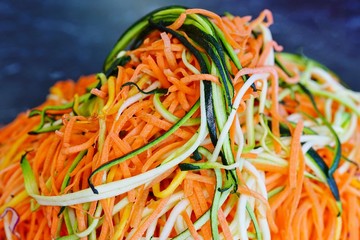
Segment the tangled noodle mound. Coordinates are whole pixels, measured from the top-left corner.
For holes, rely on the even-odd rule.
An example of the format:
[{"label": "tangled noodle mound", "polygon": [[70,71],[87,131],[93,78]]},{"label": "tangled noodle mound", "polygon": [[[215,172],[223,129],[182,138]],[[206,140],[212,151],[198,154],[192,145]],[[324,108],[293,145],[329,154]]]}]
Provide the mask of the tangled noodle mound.
[{"label": "tangled noodle mound", "polygon": [[92,76],[81,77],[77,82],[65,81],[56,83],[44,104],[19,116],[0,130],[0,239],[98,239],[212,239],[360,239],[360,180],[358,166],[360,162],[360,94],[343,87],[337,77],[322,65],[305,57],[282,52],[281,47],[272,38],[269,27],[272,23],[271,11],[265,10],[256,18],[227,15],[221,17],[204,9],[187,9],[180,7],[169,7],[154,11],[138,21],[123,34],[106,60],[103,72]]}]

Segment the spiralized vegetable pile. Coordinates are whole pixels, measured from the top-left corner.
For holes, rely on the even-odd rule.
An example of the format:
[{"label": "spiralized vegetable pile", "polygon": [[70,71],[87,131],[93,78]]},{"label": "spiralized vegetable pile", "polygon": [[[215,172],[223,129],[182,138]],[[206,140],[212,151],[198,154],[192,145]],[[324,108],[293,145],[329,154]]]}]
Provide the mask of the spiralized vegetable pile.
[{"label": "spiralized vegetable pile", "polygon": [[122,35],[105,62],[103,73],[81,77],[77,82],[64,81],[54,84],[44,104],[19,116],[0,131],[0,238],[41,239],[169,239],[360,239],[360,127],[360,94],[343,86],[335,74],[320,64],[306,57],[282,52],[282,48],[272,38],[269,27],[273,22],[271,11],[265,10],[255,19],[227,14],[221,17],[207,10],[167,7],[148,14],[132,26]]}]

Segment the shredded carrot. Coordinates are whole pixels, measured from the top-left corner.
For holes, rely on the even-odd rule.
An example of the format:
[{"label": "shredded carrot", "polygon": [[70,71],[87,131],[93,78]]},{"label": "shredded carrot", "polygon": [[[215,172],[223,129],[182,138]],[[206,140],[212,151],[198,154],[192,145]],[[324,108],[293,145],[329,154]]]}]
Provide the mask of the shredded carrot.
[{"label": "shredded carrot", "polygon": [[106,93],[96,88],[92,88],[94,89],[91,89],[91,94],[92,94],[101,98],[105,98],[106,97]]},{"label": "shredded carrot", "polygon": [[137,226],[139,226],[141,219],[141,214],[145,206],[147,198],[149,193],[149,189],[148,188],[146,189],[139,189],[139,191],[137,194],[138,197],[137,198],[133,206],[133,210],[131,214],[132,216],[130,223],[130,226],[133,228]]},{"label": "shredded carrot", "polygon": [[157,205],[157,206],[151,214],[146,220],[146,221],[139,226],[134,234],[134,235],[130,238],[135,240],[140,238],[152,222],[157,218],[159,214],[162,210],[166,204],[168,202],[169,198],[163,198],[165,199],[161,199]]},{"label": "shredded carrot", "polygon": [[[303,130],[303,123],[301,120],[297,125],[295,129],[292,137],[292,141],[290,147],[289,169],[289,184],[290,188],[294,188],[300,185],[297,185],[296,179],[298,164],[298,160],[302,158],[298,156],[303,153],[300,153],[301,149],[300,140],[301,134]],[[299,173],[303,173],[300,170],[299,168]]]},{"label": "shredded carrot", "polygon": [[218,27],[220,27],[223,31],[225,35],[226,39],[233,47],[238,49],[240,48],[239,44],[235,41],[229,33],[228,31],[225,31],[225,27],[223,22],[220,16],[209,11],[202,9],[187,9],[186,12],[188,14],[192,14],[196,13],[201,14],[205,16],[207,16],[213,19],[218,23]]},{"label": "shredded carrot", "polygon": [[216,76],[208,74],[199,74],[197,75],[192,75],[186,76],[182,78],[181,79],[182,82],[187,83],[194,81],[205,80],[211,81],[217,83],[219,83],[218,78]]},{"label": "shredded carrot", "polygon": [[185,21],[187,16],[186,13],[181,13],[178,19],[173,23],[169,26],[168,27],[174,30],[176,30],[180,28],[183,24]]},{"label": "shredded carrot", "polygon": [[[51,87],[49,96],[43,104],[22,114],[0,130],[0,239],[12,238],[29,239],[58,239],[78,236],[82,239],[92,238],[137,239],[150,236],[156,238],[163,232],[169,233],[169,238],[189,236],[195,239],[232,239],[242,235],[250,237],[255,233],[266,239],[359,239],[360,219],[360,174],[358,166],[360,162],[360,101],[357,93],[343,87],[335,75],[312,60],[281,52],[284,48],[271,38],[268,27],[274,22],[270,10],[264,10],[258,17],[225,15],[221,16],[204,9],[187,9],[175,7],[158,10],[138,22],[134,29],[127,32],[105,62],[104,73],[82,77],[77,81],[61,81]],[[247,227],[239,219],[238,213],[245,211],[245,207],[254,213]],[[212,218],[209,213],[212,206],[219,206],[217,218]],[[133,40],[134,46],[119,46]],[[221,178],[215,174],[214,168],[220,170]],[[215,149],[220,149],[219,155],[214,157]],[[116,66],[114,60],[125,60]],[[11,216],[16,220],[12,227]],[[223,55],[225,59],[214,59]],[[218,224],[215,232],[213,224]]]},{"label": "shredded carrot", "polygon": [[185,221],[192,236],[195,240],[197,240],[201,239],[194,226],[193,223],[190,218],[187,214],[186,212],[182,212],[181,216],[184,218],[184,222]]},{"label": "shredded carrot", "polygon": [[170,85],[166,78],[164,74],[154,60],[150,54],[147,59],[147,60],[149,64],[150,69],[152,69],[152,70],[161,83],[161,85],[165,88],[171,87],[170,86]]},{"label": "shredded carrot", "polygon": [[177,65],[175,56],[171,49],[171,41],[169,37],[166,33],[161,33],[160,35],[164,43],[164,53],[165,57],[168,62],[169,66],[172,70],[175,70]]},{"label": "shredded carrot", "polygon": [[218,214],[219,221],[223,231],[224,237],[224,239],[231,240],[229,239],[233,239],[233,237],[229,228],[228,222],[227,222],[223,212],[222,209],[219,209]]}]

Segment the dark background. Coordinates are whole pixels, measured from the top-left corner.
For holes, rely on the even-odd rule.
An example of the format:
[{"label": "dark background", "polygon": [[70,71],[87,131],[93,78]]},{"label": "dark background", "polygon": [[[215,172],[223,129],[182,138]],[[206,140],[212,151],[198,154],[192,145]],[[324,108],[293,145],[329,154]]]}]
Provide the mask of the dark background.
[{"label": "dark background", "polygon": [[273,12],[275,23],[271,28],[275,41],[284,46],[286,51],[304,54],[321,62],[333,70],[354,89],[360,90],[360,82],[359,78],[360,68],[360,0],[304,0],[300,1],[280,0],[257,1],[253,0],[188,0],[182,1],[166,0],[82,0],[64,0],[58,1],[36,0],[1,0],[0,5],[0,125],[9,122],[20,112],[38,105],[43,102],[48,92],[48,88],[56,81],[63,79],[76,79],[82,75],[100,71],[104,59],[122,32],[132,23],[143,15],[159,7],[174,4],[179,4],[190,7],[199,7],[211,10],[220,14],[226,11],[239,16],[250,15],[256,17],[265,7]]}]

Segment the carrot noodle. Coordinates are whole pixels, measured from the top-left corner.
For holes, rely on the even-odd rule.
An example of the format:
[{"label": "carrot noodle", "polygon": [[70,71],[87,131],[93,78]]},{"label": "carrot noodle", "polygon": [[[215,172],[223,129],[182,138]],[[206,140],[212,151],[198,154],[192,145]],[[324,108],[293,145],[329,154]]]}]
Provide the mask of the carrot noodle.
[{"label": "carrot noodle", "polygon": [[[141,20],[124,34],[106,60],[103,73],[82,77],[77,81],[61,81],[52,86],[45,103],[22,114],[0,130],[0,239],[158,239],[360,239],[360,149],[360,94],[342,86],[336,75],[316,61],[288,53],[272,39],[269,27],[274,22],[270,10],[265,10],[254,20],[249,16],[218,15],[205,9],[187,9],[176,6],[155,11]],[[133,41],[133,47],[128,47],[129,42]]]},{"label": "carrot noodle", "polygon": [[169,26],[168,27],[174,30],[176,30],[180,28],[184,23],[186,19],[186,15],[185,13],[181,13],[179,18],[172,24]]}]

